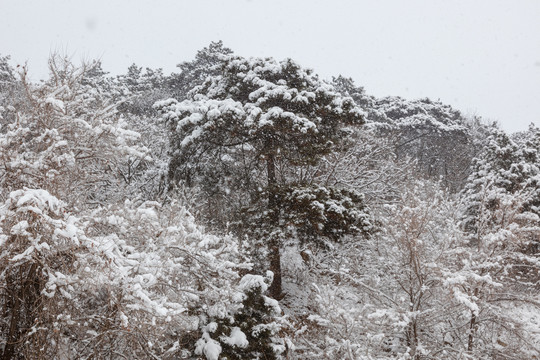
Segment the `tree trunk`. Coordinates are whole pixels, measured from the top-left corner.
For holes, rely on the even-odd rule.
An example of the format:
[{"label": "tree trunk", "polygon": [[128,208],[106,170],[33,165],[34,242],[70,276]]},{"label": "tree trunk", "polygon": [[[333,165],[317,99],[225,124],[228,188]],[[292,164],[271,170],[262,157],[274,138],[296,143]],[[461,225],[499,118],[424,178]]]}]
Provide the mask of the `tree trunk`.
[{"label": "tree trunk", "polygon": [[473,348],[474,335],[476,323],[476,315],[473,313],[472,313],[469,326],[468,346],[467,349],[468,352],[472,352]]},{"label": "tree trunk", "polygon": [[[476,332],[476,326],[477,318],[476,314],[472,311],[469,327],[468,345],[467,350],[468,352],[472,352],[473,348],[474,341],[474,337]],[[478,288],[476,288],[474,292],[474,296],[477,297],[478,295]]]},{"label": "tree trunk", "polygon": [[[275,299],[280,299],[282,295],[281,263],[279,238],[272,234],[272,236],[268,241],[268,247],[270,259],[270,269],[274,275],[273,281],[269,289],[269,295]],[[277,182],[275,172],[274,154],[269,154],[267,160],[268,193],[268,209],[271,215],[270,222],[271,220],[271,228],[277,229],[279,225],[279,211],[278,206],[279,206],[276,192],[277,188]]]}]

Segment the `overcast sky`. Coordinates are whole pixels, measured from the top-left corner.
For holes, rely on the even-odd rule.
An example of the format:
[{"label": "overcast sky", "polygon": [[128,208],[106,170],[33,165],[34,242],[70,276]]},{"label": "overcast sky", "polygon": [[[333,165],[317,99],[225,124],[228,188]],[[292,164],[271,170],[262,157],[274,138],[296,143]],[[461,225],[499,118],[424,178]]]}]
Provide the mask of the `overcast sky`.
[{"label": "overcast sky", "polygon": [[508,131],[524,130],[532,122],[540,126],[540,0],[468,0],[458,1],[446,0],[310,1],[280,0],[190,0],[155,0],[151,1],[133,0],[0,0],[0,55],[11,55],[13,64],[27,62],[34,79],[44,78],[46,74],[46,59],[51,52],[73,55],[74,60],[101,58],[105,70],[113,74],[124,73],[131,63],[146,67],[163,68],[166,73],[174,72],[176,64],[193,58],[196,52],[213,41],[221,40],[241,56],[270,56],[280,59],[291,57],[304,66],[312,68],[325,78],[340,74],[351,77],[369,93],[377,96],[396,95],[410,99],[428,97],[448,103],[468,115],[478,115],[491,120],[497,120]]}]

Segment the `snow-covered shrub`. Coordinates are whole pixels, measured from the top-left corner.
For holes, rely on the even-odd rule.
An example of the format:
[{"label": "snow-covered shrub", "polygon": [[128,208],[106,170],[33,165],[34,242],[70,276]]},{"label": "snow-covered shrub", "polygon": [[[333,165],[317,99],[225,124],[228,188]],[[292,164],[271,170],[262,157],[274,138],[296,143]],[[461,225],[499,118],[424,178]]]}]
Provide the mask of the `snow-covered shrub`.
[{"label": "snow-covered shrub", "polygon": [[81,302],[81,315],[99,313],[103,315],[88,318],[87,322],[94,337],[87,337],[80,351],[86,351],[90,354],[113,354],[120,351],[134,358],[157,356],[173,357],[193,351],[203,314],[229,312],[235,308],[236,285],[240,279],[238,272],[252,267],[240,254],[236,239],[205,234],[186,210],[175,202],[164,205],[155,202],[146,202],[139,205],[127,202],[97,209],[86,215],[87,234],[94,240],[93,248],[100,256],[81,265],[87,279]]},{"label": "snow-covered shrub", "polygon": [[307,249],[303,251],[304,267],[301,277],[292,282],[287,271],[284,286],[288,294],[281,303],[293,327],[287,334],[295,346],[292,358],[397,359],[458,359],[468,356],[479,359],[516,354],[523,358],[529,358],[538,351],[538,339],[534,336],[535,326],[525,315],[538,305],[538,299],[530,289],[526,278],[521,277],[522,290],[509,294],[504,287],[516,283],[509,278],[518,275],[509,263],[512,238],[505,238],[506,247],[471,247],[468,239],[460,228],[460,205],[435,184],[428,181],[411,180],[402,184],[399,201],[375,209],[381,230],[371,238],[356,242],[345,241],[325,250]]},{"label": "snow-covered shrub", "polygon": [[5,190],[3,194],[25,187],[45,189],[58,198],[71,205],[85,206],[105,202],[119,195],[124,184],[121,174],[124,164],[134,158],[143,159],[147,158],[147,149],[135,143],[140,136],[137,132],[127,129],[127,123],[117,112],[110,98],[84,82],[85,74],[93,65],[76,67],[62,58],[52,58],[50,62],[51,78],[42,84],[32,84],[27,81],[25,71],[21,72],[22,82],[26,92],[28,106],[17,109],[17,116],[4,124],[0,136],[0,149],[3,165],[0,169],[0,186]]},{"label": "snow-covered shrub", "polygon": [[43,189],[30,189],[26,188],[9,193],[6,200],[0,207],[0,296],[0,304],[3,315],[0,324],[2,354],[4,358],[49,358],[64,351],[66,344],[62,342],[63,323],[70,320],[71,308],[75,305],[77,290],[77,276],[78,264],[84,253],[86,239],[80,228],[79,219],[65,211],[65,204]]},{"label": "snow-covered shrub", "polygon": [[271,272],[266,278],[259,275],[245,275],[240,281],[237,288],[237,293],[234,299],[234,306],[228,312],[212,313],[205,314],[205,323],[202,329],[202,337],[196,342],[195,354],[204,354],[208,360],[226,359],[230,360],[253,359],[277,359],[280,354],[285,351],[284,341],[277,336],[281,326],[279,319],[281,311],[277,301],[264,295],[272,279]]}]

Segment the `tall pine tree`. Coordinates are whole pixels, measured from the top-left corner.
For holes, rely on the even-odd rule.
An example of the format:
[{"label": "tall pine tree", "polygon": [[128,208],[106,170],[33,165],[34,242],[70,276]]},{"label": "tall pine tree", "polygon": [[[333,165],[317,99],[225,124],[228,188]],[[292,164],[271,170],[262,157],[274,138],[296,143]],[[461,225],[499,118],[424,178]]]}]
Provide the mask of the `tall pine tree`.
[{"label": "tall pine tree", "polygon": [[[274,280],[270,288],[271,295],[278,298],[281,294],[280,233],[286,227],[280,206],[280,197],[293,183],[289,175],[302,167],[315,165],[322,156],[331,152],[346,135],[342,128],[343,124],[363,124],[362,112],[351,98],[340,96],[329,84],[322,81],[312,71],[301,67],[290,59],[279,62],[269,58],[257,58],[247,59],[237,56],[223,57],[219,70],[219,75],[211,77],[190,92],[189,99],[180,103],[173,99],[158,102],[156,106],[170,125],[172,157],[169,170],[169,177],[172,183],[182,181],[189,185],[201,185],[212,198],[221,195],[232,198],[231,189],[239,189],[238,200],[247,211],[263,215],[259,236],[264,238],[269,252],[270,268],[274,273]],[[244,220],[244,225],[256,223],[252,217]],[[316,195],[310,200],[316,202]]]}]

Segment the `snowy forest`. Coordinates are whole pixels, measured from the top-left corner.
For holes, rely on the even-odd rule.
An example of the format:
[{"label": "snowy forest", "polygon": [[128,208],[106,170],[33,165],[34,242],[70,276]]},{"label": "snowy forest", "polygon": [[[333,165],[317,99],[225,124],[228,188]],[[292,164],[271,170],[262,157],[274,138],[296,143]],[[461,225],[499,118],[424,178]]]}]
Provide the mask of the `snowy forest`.
[{"label": "snowy forest", "polygon": [[540,359],[540,128],[532,124],[527,131],[510,134],[478,116],[467,116],[441,101],[372,96],[345,74],[326,80],[291,59],[280,60],[239,56],[221,42],[212,42],[170,74],[132,64],[123,75],[110,75],[98,60],[75,65],[67,56],[52,55],[49,61],[49,78],[31,82],[26,65],[12,66],[8,54],[0,55],[0,359],[465,359]]}]

